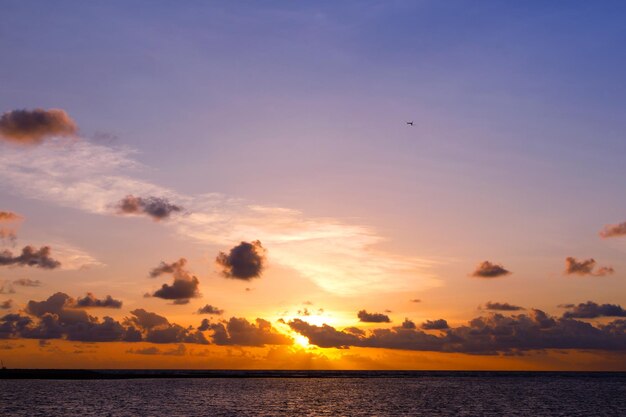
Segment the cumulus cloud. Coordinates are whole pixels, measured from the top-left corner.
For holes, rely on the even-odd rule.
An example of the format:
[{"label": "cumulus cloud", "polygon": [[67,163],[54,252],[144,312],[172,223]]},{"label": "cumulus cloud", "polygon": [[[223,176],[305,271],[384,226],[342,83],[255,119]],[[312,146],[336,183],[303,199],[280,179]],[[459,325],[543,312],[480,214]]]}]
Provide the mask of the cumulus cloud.
[{"label": "cumulus cloud", "polygon": [[71,136],[76,134],[77,128],[76,124],[64,110],[58,109],[52,109],[46,110],[38,108],[31,110],[14,110],[3,113],[0,117],[0,138],[16,143],[25,144],[38,144],[48,137],[61,136]]},{"label": "cumulus cloud", "polygon": [[2,309],[6,310],[11,309],[13,305],[13,301],[10,299],[0,302],[0,309]]},{"label": "cumulus cloud", "polygon": [[64,293],[57,293],[42,301],[29,301],[25,310],[28,316],[24,316],[20,314],[8,314],[0,319],[0,338],[9,339],[21,338],[40,339],[64,339],[73,341],[94,342],[108,342],[117,341],[136,342],[143,341],[155,343],[185,343],[208,344],[206,337],[200,332],[169,322],[165,317],[140,309],[131,311],[131,317],[119,322],[110,317],[97,318],[89,315],[76,305],[76,300]]},{"label": "cumulus cloud", "polygon": [[412,321],[407,318],[406,317],[404,321],[401,326],[401,327],[405,329],[416,329],[416,324]]},{"label": "cumulus cloud", "polygon": [[444,330],[449,328],[447,321],[443,319],[440,319],[432,321],[430,320],[425,321],[427,322],[422,323],[421,328],[425,330]]},{"label": "cumulus cloud", "polygon": [[569,318],[575,318],[588,319],[602,317],[626,317],[626,311],[620,305],[608,304],[598,304],[589,300],[588,302],[576,305],[570,304],[563,307],[570,309],[571,310],[564,313],[562,317]]},{"label": "cumulus cloud", "polygon": [[197,313],[199,314],[220,315],[224,313],[224,310],[218,308],[209,304],[206,304],[206,305],[198,309]]},{"label": "cumulus cloud", "polygon": [[242,241],[240,244],[232,248],[228,254],[221,252],[217,256],[216,261],[217,265],[221,267],[223,275],[228,278],[244,280],[249,280],[260,276],[265,266],[266,259],[265,256],[265,250],[259,241],[257,240],[250,243]]},{"label": "cumulus cloud", "polygon": [[380,313],[369,313],[365,310],[360,310],[357,315],[359,321],[369,323],[381,323],[383,322],[387,323],[391,321],[387,315]]},{"label": "cumulus cloud", "polygon": [[518,306],[510,304],[505,302],[506,303],[492,302],[490,301],[485,304],[484,308],[487,310],[498,311],[516,311],[523,310],[523,307]]},{"label": "cumulus cloud", "polygon": [[93,293],[88,292],[84,298],[78,298],[75,303],[76,307],[87,308],[93,307],[104,308],[122,308],[122,301],[114,299],[108,294],[104,299],[100,299],[96,298]]},{"label": "cumulus cloud", "polygon": [[61,263],[50,256],[51,251],[50,247],[46,246],[37,249],[31,246],[25,246],[20,255],[14,256],[11,251],[5,250],[0,253],[0,266],[12,265],[21,266],[30,266],[45,269],[54,269],[60,267]]},{"label": "cumulus cloud", "polygon": [[153,220],[158,221],[168,219],[173,213],[181,212],[183,208],[174,204],[170,203],[168,199],[164,198],[150,196],[148,197],[139,197],[132,195],[128,195],[117,203],[116,207],[119,214],[143,214],[151,217]]},{"label": "cumulus cloud", "polygon": [[502,276],[508,275],[512,273],[499,264],[495,264],[489,261],[482,261],[476,268],[471,275],[475,277],[486,278],[494,278]]},{"label": "cumulus cloud", "polygon": [[579,275],[583,276],[587,275],[596,276],[604,276],[609,275],[614,273],[614,269],[611,267],[604,267],[606,266],[596,268],[597,264],[595,260],[592,258],[580,261],[573,257],[567,257],[565,263],[566,263],[565,274],[570,275]]},{"label": "cumulus cloud", "polygon": [[588,323],[565,317],[559,318],[551,317],[539,310],[532,310],[529,314],[506,316],[496,313],[487,316],[473,319],[467,325],[446,329],[438,335],[429,334],[421,330],[401,327],[374,329],[360,333],[344,330],[338,330],[328,325],[316,326],[299,319],[294,319],[288,323],[291,329],[308,338],[310,343],[319,347],[334,348],[364,347],[424,351],[465,353],[485,355],[502,354],[521,354],[526,351],[553,349],[580,349],[614,351],[624,351],[626,347],[626,320],[616,320],[606,325],[594,326]]},{"label": "cumulus cloud", "polygon": [[216,323],[210,323],[203,321],[203,325],[213,332],[212,337],[213,343],[217,345],[231,345],[261,347],[267,345],[289,345],[294,341],[289,337],[281,333],[274,329],[270,322],[263,319],[257,318],[255,323],[251,323],[244,318],[240,318],[232,317],[227,321]]},{"label": "cumulus cloud", "polygon": [[16,285],[26,287],[38,287],[42,285],[41,281],[39,280],[34,280],[27,278],[21,278],[13,281],[13,284]]},{"label": "cumulus cloud", "polygon": [[608,238],[626,236],[626,221],[618,224],[606,225],[603,230],[599,233],[602,238]]},{"label": "cumulus cloud", "polygon": [[151,296],[169,300],[174,300],[180,304],[187,304],[184,300],[188,300],[200,296],[199,289],[199,282],[198,278],[190,273],[186,268],[187,261],[185,258],[181,258],[177,261],[169,264],[164,262],[150,272],[150,277],[157,277],[163,274],[172,274],[174,278],[173,284],[163,284],[161,288],[154,292]]}]

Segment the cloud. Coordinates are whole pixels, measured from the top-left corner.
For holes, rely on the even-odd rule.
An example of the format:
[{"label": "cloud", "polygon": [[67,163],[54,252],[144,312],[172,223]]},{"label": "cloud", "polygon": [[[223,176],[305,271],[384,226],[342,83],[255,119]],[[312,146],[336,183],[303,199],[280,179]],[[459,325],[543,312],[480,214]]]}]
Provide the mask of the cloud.
[{"label": "cloud", "polygon": [[272,262],[291,269],[329,293],[356,296],[368,293],[424,290],[441,284],[433,272],[433,266],[440,261],[379,249],[386,237],[367,225],[350,223],[341,219],[309,216],[300,211],[276,206],[259,206],[233,196],[214,193],[185,195],[154,183],[141,180],[139,174],[147,168],[134,158],[135,151],[124,147],[108,146],[87,141],[74,141],[59,147],[53,142],[48,141],[34,148],[0,146],[0,180],[4,188],[13,193],[59,206],[101,215],[110,215],[114,213],[111,209],[123,195],[146,196],[160,196],[183,206],[190,213],[184,216],[174,216],[164,224],[179,236],[203,245],[215,245],[222,246],[254,236],[272,251]]},{"label": "cloud", "polygon": [[426,322],[422,323],[421,328],[425,330],[444,330],[449,328],[449,326],[446,320],[442,319],[437,319],[439,320],[430,321],[432,320],[427,320]]},{"label": "cloud", "polygon": [[131,317],[125,319],[122,323],[106,316],[101,319],[89,315],[76,305],[76,300],[64,293],[57,293],[42,301],[28,301],[25,311],[29,316],[23,316],[19,314],[8,314],[0,319],[0,338],[61,339],[86,342],[110,342],[115,341],[138,342],[143,341],[155,343],[185,343],[208,344],[206,337],[200,332],[169,322],[165,317],[141,309],[131,310]]},{"label": "cloud", "polygon": [[606,225],[602,231],[598,234],[603,238],[608,238],[626,236],[626,221],[618,224]]},{"label": "cloud", "polygon": [[0,117],[0,138],[13,142],[23,144],[36,144],[41,143],[46,137],[63,136],[70,136],[75,135],[77,131],[77,127],[75,123],[65,111],[60,109],[52,109],[46,110],[38,108],[31,110],[16,110],[5,112]]},{"label": "cloud", "polygon": [[10,299],[0,302],[0,309],[2,309],[6,310],[11,309],[13,305],[13,301]]},{"label": "cloud", "polygon": [[153,220],[158,221],[167,219],[174,213],[182,211],[182,207],[170,203],[167,198],[162,198],[150,196],[148,197],[137,197],[132,195],[128,195],[119,201],[116,207],[119,214],[144,214],[150,216]]},{"label": "cloud", "polygon": [[185,258],[181,258],[177,261],[169,264],[164,262],[150,272],[150,277],[157,277],[163,274],[172,274],[174,278],[172,285],[163,284],[161,288],[153,293],[151,296],[169,300],[174,300],[180,304],[187,304],[183,300],[200,296],[199,289],[199,282],[198,278],[190,273],[186,268],[187,261]]},{"label": "cloud", "polygon": [[598,304],[589,300],[588,302],[576,305],[570,304],[564,307],[572,310],[563,314],[563,318],[575,318],[588,319],[602,317],[626,317],[626,311],[620,305],[608,304]]},{"label": "cloud", "polygon": [[42,247],[38,250],[31,246],[26,246],[22,249],[22,253],[18,256],[14,256],[11,252],[7,250],[0,252],[0,266],[12,265],[23,266],[31,266],[46,269],[54,269],[61,266],[60,262],[50,257],[51,248],[47,246]]},{"label": "cloud", "polygon": [[498,311],[517,311],[522,310],[525,308],[507,303],[491,302],[490,301],[485,304],[484,308],[487,310]]},{"label": "cloud", "polygon": [[91,293],[87,293],[85,297],[76,299],[75,307],[86,308],[96,307],[101,308],[122,308],[122,301],[114,299],[108,294],[105,299],[98,299]]},{"label": "cloud", "polygon": [[421,299],[412,299],[408,301],[411,301],[409,302],[416,303],[420,303],[421,301]]},{"label": "cloud", "polygon": [[256,323],[251,323],[244,318],[231,317],[227,322],[213,323],[206,323],[209,329],[213,331],[212,340],[216,345],[227,345],[248,346],[261,347],[267,345],[289,345],[294,341],[289,337],[281,333],[274,329],[269,321],[263,319],[257,318]]},{"label": "cloud", "polygon": [[486,278],[494,278],[511,274],[511,272],[506,269],[501,265],[492,263],[489,261],[484,261],[478,265],[471,275],[475,277]]},{"label": "cloud", "polygon": [[34,280],[27,278],[21,278],[13,281],[13,284],[20,286],[27,287],[38,287],[42,285],[42,282],[39,280]]},{"label": "cloud", "polygon": [[359,321],[369,323],[381,323],[383,322],[387,323],[391,321],[387,315],[380,313],[369,313],[365,310],[360,310],[357,315]]},{"label": "cloud", "polygon": [[416,329],[416,327],[415,323],[407,318],[406,317],[404,321],[401,326],[401,327],[405,329]]},{"label": "cloud", "polygon": [[24,218],[16,213],[8,211],[0,211],[0,241],[4,240],[14,244],[17,238],[17,231],[18,223]]},{"label": "cloud", "polygon": [[207,304],[205,306],[198,309],[197,313],[199,314],[220,315],[224,313],[224,310],[218,308],[214,306]]},{"label": "cloud", "polygon": [[146,355],[161,355],[184,356],[186,353],[186,348],[184,344],[180,344],[175,348],[167,350],[161,350],[155,347],[149,347],[141,349],[130,349],[126,351],[126,353]]},{"label": "cloud", "polygon": [[506,316],[497,313],[473,319],[467,325],[446,329],[438,335],[425,333],[421,330],[399,327],[369,330],[361,333],[346,330],[340,331],[329,325],[318,326],[307,323],[300,319],[294,319],[288,323],[291,329],[308,338],[310,343],[320,347],[345,349],[351,347],[363,347],[474,354],[484,355],[505,354],[521,354],[527,351],[553,349],[578,349],[612,351],[626,351],[626,320],[616,320],[606,325],[594,326],[588,323],[568,318],[559,318],[551,317],[539,310],[532,310],[529,314]]},{"label": "cloud", "polygon": [[228,278],[238,279],[247,281],[260,276],[264,268],[266,259],[265,256],[265,251],[260,241],[256,240],[251,243],[242,241],[239,245],[232,248],[228,254],[221,252],[217,255],[216,262],[222,269],[223,275]]},{"label": "cloud", "polygon": [[583,276],[587,275],[598,276],[604,276],[609,275],[614,273],[614,269],[611,267],[600,267],[595,269],[596,265],[596,261],[592,258],[580,261],[573,257],[567,257],[565,263],[566,263],[565,274],[570,275],[579,275]]}]

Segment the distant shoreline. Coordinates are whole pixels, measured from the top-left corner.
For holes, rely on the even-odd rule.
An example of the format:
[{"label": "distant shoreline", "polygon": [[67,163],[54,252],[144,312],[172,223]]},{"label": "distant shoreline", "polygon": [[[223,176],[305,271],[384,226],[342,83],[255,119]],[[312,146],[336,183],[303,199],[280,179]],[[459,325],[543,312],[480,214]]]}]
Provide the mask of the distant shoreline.
[{"label": "distant shoreline", "polygon": [[626,378],[626,372],[620,371],[477,371],[348,371],[326,370],[110,370],[68,369],[5,369],[0,371],[0,379],[37,379],[56,380],[140,379],[181,378],[428,378],[463,377],[467,378],[478,377],[542,377],[565,378]]}]

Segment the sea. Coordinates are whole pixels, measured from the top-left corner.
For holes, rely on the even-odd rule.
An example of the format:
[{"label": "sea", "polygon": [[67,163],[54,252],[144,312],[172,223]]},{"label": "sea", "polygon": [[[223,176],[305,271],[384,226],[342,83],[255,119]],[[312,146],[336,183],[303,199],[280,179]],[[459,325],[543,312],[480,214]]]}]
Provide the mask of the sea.
[{"label": "sea", "polygon": [[172,371],[151,373],[132,371],[98,371],[94,374],[27,374],[15,379],[11,377],[0,378],[0,416],[306,416],[593,416],[626,416],[626,373],[568,372],[345,372],[236,371],[206,372]]}]

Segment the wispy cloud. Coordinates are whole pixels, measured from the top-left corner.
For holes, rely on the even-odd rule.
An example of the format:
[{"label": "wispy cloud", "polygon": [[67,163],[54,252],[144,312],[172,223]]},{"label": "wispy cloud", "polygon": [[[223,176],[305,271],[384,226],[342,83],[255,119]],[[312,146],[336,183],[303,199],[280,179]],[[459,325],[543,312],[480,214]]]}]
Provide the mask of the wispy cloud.
[{"label": "wispy cloud", "polygon": [[293,269],[325,290],[336,294],[351,295],[367,292],[418,290],[437,285],[438,281],[430,270],[434,261],[380,250],[376,247],[386,239],[368,226],[347,223],[339,219],[307,217],[303,212],[287,208],[257,205],[238,199],[214,193],[187,196],[138,178],[142,165],[133,159],[133,151],[126,148],[115,148],[83,141],[64,143],[52,140],[33,148],[4,147],[0,153],[0,175],[2,186],[25,196],[92,213],[115,215],[120,196],[129,195],[157,195],[185,207],[188,213],[171,219],[165,225],[181,235],[201,243],[228,247],[251,238],[261,240],[268,251],[268,261]]}]

